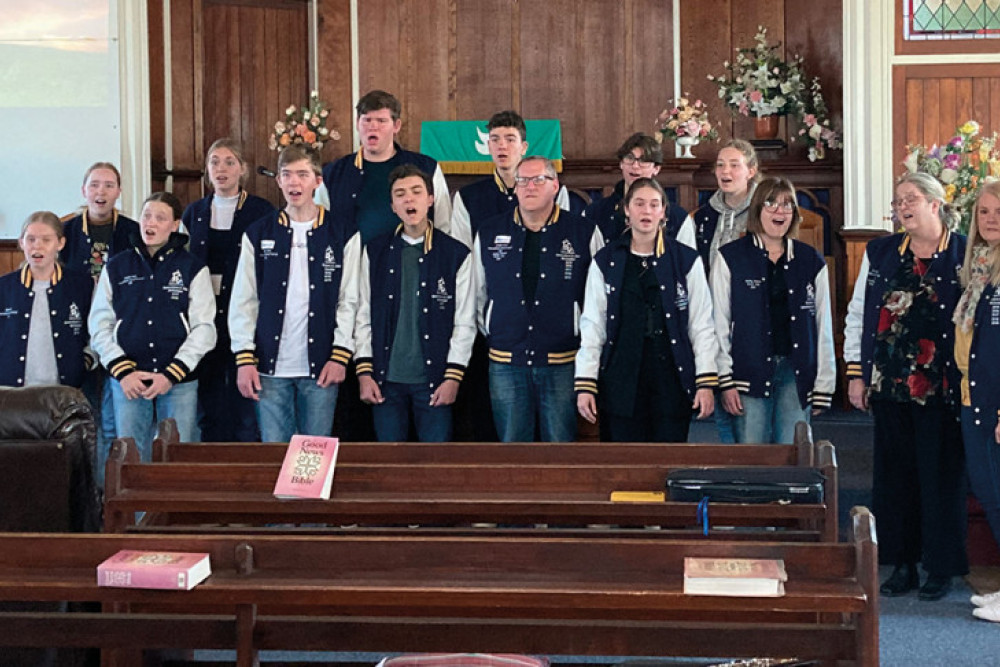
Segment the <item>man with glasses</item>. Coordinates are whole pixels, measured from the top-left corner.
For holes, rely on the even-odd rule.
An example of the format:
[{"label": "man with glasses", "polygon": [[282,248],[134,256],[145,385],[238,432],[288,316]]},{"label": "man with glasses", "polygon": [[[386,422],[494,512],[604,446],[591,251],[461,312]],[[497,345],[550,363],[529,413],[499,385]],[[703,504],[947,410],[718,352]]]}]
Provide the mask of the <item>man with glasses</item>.
[{"label": "man with glasses", "polygon": [[[635,133],[626,139],[617,152],[622,178],[609,195],[594,202],[584,210],[584,216],[595,221],[602,233],[607,243],[621,235],[626,227],[622,200],[629,187],[639,178],[654,178],[659,172],[663,160],[662,147],[652,136],[642,133]],[[667,209],[665,233],[669,236],[690,247],[695,248],[695,232],[693,222],[685,209],[674,203],[670,203]]]},{"label": "man with glasses", "polygon": [[560,186],[553,163],[542,156],[524,157],[515,170],[515,187],[518,203],[514,210],[483,222],[474,241],[474,258],[478,285],[477,306],[479,325],[489,344],[489,382],[493,415],[501,442],[534,441],[537,423],[541,440],[552,442],[573,441],[577,435],[573,364],[579,346],[578,319],[583,306],[586,277],[593,254],[603,246],[603,237],[594,224],[557,207],[555,201]]}]

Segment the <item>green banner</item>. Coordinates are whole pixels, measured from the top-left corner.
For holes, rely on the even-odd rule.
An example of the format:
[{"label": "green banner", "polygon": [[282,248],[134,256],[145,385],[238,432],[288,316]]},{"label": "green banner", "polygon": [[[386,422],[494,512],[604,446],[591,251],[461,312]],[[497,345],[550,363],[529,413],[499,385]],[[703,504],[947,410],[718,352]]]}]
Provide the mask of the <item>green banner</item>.
[{"label": "green banner", "polygon": [[[492,163],[489,154],[487,120],[466,121],[423,121],[421,129],[421,152],[437,160],[445,173],[491,173]],[[541,155],[556,161],[557,169],[561,170],[562,150],[560,121],[554,119],[526,120],[528,149],[529,155]]]}]

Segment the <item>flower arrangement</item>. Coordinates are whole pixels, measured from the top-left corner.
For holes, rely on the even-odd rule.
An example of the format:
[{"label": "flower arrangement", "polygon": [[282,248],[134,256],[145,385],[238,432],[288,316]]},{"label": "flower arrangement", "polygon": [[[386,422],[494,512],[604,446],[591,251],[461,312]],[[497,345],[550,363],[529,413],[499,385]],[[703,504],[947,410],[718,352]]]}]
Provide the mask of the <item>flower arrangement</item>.
[{"label": "flower arrangement", "polygon": [[665,109],[659,114],[655,122],[655,139],[661,144],[665,138],[676,139],[680,137],[692,137],[698,139],[710,139],[715,141],[718,137],[718,133],[709,120],[707,107],[702,100],[698,99],[691,103],[687,97],[680,97],[671,108]]},{"label": "flower arrangement", "polygon": [[737,48],[735,62],[724,61],[725,74],[719,75],[708,75],[708,79],[718,86],[719,95],[734,112],[746,116],[752,114],[759,118],[771,115],[794,115],[805,125],[797,131],[799,137],[808,137],[810,162],[824,158],[826,149],[839,149],[842,145],[840,137],[832,127],[818,77],[808,80],[804,70],[802,56],[796,55],[789,61],[784,61],[777,52],[780,44],[767,44],[767,28],[759,25],[754,48]]},{"label": "flower arrangement", "polygon": [[996,133],[989,137],[980,137],[980,126],[975,120],[969,120],[957,129],[955,135],[943,146],[934,145],[929,149],[919,144],[908,145],[906,149],[908,154],[903,164],[909,173],[922,172],[928,173],[940,181],[945,191],[945,200],[956,209],[960,217],[958,232],[967,233],[973,215],[973,211],[979,185],[986,180],[1000,178],[1000,147]]},{"label": "flower arrangement", "polygon": [[318,91],[313,90],[310,94],[308,104],[302,107],[291,105],[285,109],[285,118],[276,122],[269,137],[268,145],[271,150],[279,150],[291,144],[306,144],[317,150],[321,148],[327,140],[340,140],[340,135],[336,130],[332,130],[326,127],[326,123],[329,116],[329,110],[326,105],[319,97]]}]

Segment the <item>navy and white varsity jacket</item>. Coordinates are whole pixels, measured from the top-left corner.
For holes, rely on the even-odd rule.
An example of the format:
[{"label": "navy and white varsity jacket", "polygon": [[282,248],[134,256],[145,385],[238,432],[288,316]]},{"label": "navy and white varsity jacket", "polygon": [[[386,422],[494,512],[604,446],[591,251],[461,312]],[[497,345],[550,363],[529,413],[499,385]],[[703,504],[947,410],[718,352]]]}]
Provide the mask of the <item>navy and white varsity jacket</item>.
[{"label": "navy and white varsity jacket", "polygon": [[[715,387],[719,383],[716,362],[718,346],[712,320],[712,301],[701,260],[694,250],[668,237],[661,232],[658,239],[656,252],[651,264],[660,285],[667,334],[670,338],[671,350],[684,389],[693,401],[697,389]],[[631,245],[631,233],[624,233],[596,255],[589,271],[586,289],[586,303],[580,323],[581,345],[575,368],[575,388],[578,393],[598,394],[598,373],[607,365],[617,340],[620,322],[621,296],[625,268]]]},{"label": "navy and white varsity jacket", "polygon": [[[227,252],[224,261],[224,266],[216,302],[217,313],[216,324],[220,328],[219,335],[224,333],[221,327],[228,331],[227,318],[233,282],[240,253],[243,234],[252,223],[274,212],[274,206],[263,198],[248,194],[245,190],[240,190],[239,198],[233,217],[231,232],[232,245]],[[189,205],[183,213],[182,221],[190,237],[190,252],[204,263],[208,264],[208,239],[212,215],[213,193]]]},{"label": "navy and white varsity jacket", "polygon": [[[583,212],[584,217],[594,220],[604,237],[605,243],[609,244],[625,231],[624,204],[624,180],[620,180],[609,195],[590,204]],[[667,214],[665,230],[666,235],[690,247],[695,248],[695,235],[693,219],[684,208],[676,204],[665,202],[667,206]]]},{"label": "navy and white varsity jacket", "polygon": [[[455,194],[452,207],[452,219],[449,234],[471,247],[481,222],[502,214],[510,214],[517,208],[518,202],[514,188],[508,188],[494,168],[492,176],[476,181],[461,188]],[[556,197],[556,205],[566,211],[570,211],[570,201],[569,194],[565,186],[561,186]]]},{"label": "navy and white varsity jacket", "polygon": [[[770,300],[766,279],[770,260],[762,239],[758,235],[750,234],[721,247],[711,270],[711,284],[714,303],[715,326],[719,342],[718,366],[721,390],[737,388],[742,393],[758,398],[770,396],[775,362],[771,353]],[[828,270],[823,257],[808,244],[788,238],[783,265],[788,295],[792,348],[790,359],[794,368],[798,397],[802,407],[830,408],[835,385],[836,371]]]},{"label": "navy and white varsity jacket", "polygon": [[95,292],[89,320],[93,348],[110,374],[119,381],[135,370],[162,373],[175,384],[190,379],[202,357],[214,347],[216,340],[214,320],[215,299],[207,267],[184,248],[187,235],[173,233],[163,247],[151,258],[141,243],[131,250],[112,257],[102,274]]},{"label": "navy and white varsity jacket", "polygon": [[[64,269],[57,262],[47,293],[51,329],[58,373],[61,384],[79,388],[83,383],[85,371],[96,367],[96,359],[88,346],[89,338],[87,324],[93,290],[93,282],[88,275]],[[24,385],[25,367],[32,310],[35,294],[34,281],[29,267],[25,264],[20,269],[0,277],[0,361],[0,386],[20,387]]]},{"label": "navy and white varsity jacket", "polygon": [[[997,371],[1000,366],[1000,292],[995,285],[987,285],[982,292],[975,314],[968,364],[969,397],[975,423],[978,427],[984,419],[990,429],[995,429],[1000,415],[1000,375]],[[955,392],[960,393],[956,386]]]},{"label": "navy and white varsity jacket", "polygon": [[[432,390],[445,380],[462,381],[476,332],[475,311],[475,293],[471,252],[463,243],[429,226],[423,241],[423,256],[419,258],[419,329],[429,385]],[[392,345],[395,339],[401,300],[401,253],[407,242],[401,238],[402,224],[394,234],[384,234],[371,241],[363,252],[361,271],[359,305],[355,335],[358,375],[371,375],[380,386],[386,381]]]},{"label": "navy and white varsity jacket", "polygon": [[[76,271],[85,271],[89,276],[92,253],[92,242],[89,232],[88,211],[84,211],[64,221],[64,234],[67,241],[59,254],[60,261],[67,267]],[[132,237],[138,237],[140,230],[138,223],[115,210],[111,213],[113,230],[107,256],[108,260],[120,253],[133,248]]]},{"label": "navy and white varsity jacket", "polygon": [[480,328],[488,340],[490,361],[521,366],[564,364],[573,363],[579,344],[579,317],[582,310],[587,269],[593,256],[603,245],[603,236],[593,223],[553,206],[553,210],[541,232],[540,272],[534,304],[525,303],[521,277],[523,249],[527,232],[521,221],[519,210],[484,222],[475,240],[474,255],[477,291],[477,314]]},{"label": "navy and white varsity jacket", "polygon": [[[241,253],[235,277],[228,322],[237,366],[255,364],[261,373],[274,375],[284,318],[293,232],[287,213],[280,210],[252,224],[243,236]],[[356,316],[361,247],[359,234],[343,225],[330,223],[331,215],[320,206],[315,226],[307,234],[310,297],[307,347],[311,378],[317,378],[326,362],[333,361],[346,366],[353,353],[354,320]]]},{"label": "navy and white varsity jacket", "polygon": [[[345,224],[348,229],[356,229],[356,218],[357,198],[362,189],[365,177],[363,153],[363,149],[359,149],[356,153],[343,156],[334,162],[324,165],[322,172],[323,180],[329,201],[328,209],[333,216],[336,224]],[[435,198],[433,207],[429,215],[436,228],[446,232],[450,232],[451,212],[451,204],[447,182],[436,160],[423,154],[402,149],[399,145],[394,143],[395,155],[399,157],[402,164],[413,164],[432,177]],[[327,202],[319,201],[324,207]],[[389,185],[387,181],[385,186],[388,191]]]},{"label": "navy and white varsity jacket", "polygon": [[[910,236],[905,233],[898,233],[868,242],[847,314],[845,327],[844,357],[847,367],[846,373],[848,380],[861,378],[867,386],[871,383],[874,349],[880,312],[888,282],[896,273],[910,244]],[[939,305],[938,323],[943,343],[952,347],[954,333],[951,318],[962,290],[957,274],[964,260],[967,239],[963,236],[946,230],[930,263],[924,279],[932,281]],[[947,355],[945,371],[950,387],[957,387],[960,377],[950,355]]]}]

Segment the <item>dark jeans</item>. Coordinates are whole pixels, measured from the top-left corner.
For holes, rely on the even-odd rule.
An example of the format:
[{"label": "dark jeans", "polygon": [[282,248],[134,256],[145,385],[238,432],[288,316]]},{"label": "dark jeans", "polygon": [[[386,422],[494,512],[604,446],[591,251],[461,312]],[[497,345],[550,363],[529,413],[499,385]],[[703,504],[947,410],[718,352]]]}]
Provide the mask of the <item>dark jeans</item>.
[{"label": "dark jeans", "polygon": [[953,409],[939,402],[922,405],[875,399],[871,401],[874,420],[873,487],[873,511],[877,521],[880,561],[885,564],[922,563],[927,573],[940,576],[965,575],[968,571],[966,544],[967,522],[965,460],[960,431]]},{"label": "dark jeans", "polygon": [[419,442],[447,442],[451,440],[452,432],[452,406],[429,406],[432,391],[427,383],[409,384],[386,382],[380,387],[385,402],[372,406],[375,432],[379,442],[398,442],[407,440],[410,432],[410,415],[412,415]]},{"label": "dark jeans", "polygon": [[976,413],[972,407],[963,407],[961,413],[961,421],[968,473],[971,488],[983,509],[995,540],[1000,544],[1000,447],[995,438],[996,415],[988,410],[986,414]]},{"label": "dark jeans", "polygon": [[237,371],[233,354],[226,349],[218,346],[205,356],[199,364],[198,402],[199,406],[198,417],[202,441],[207,442],[260,442],[255,401],[242,397],[236,385]]}]

